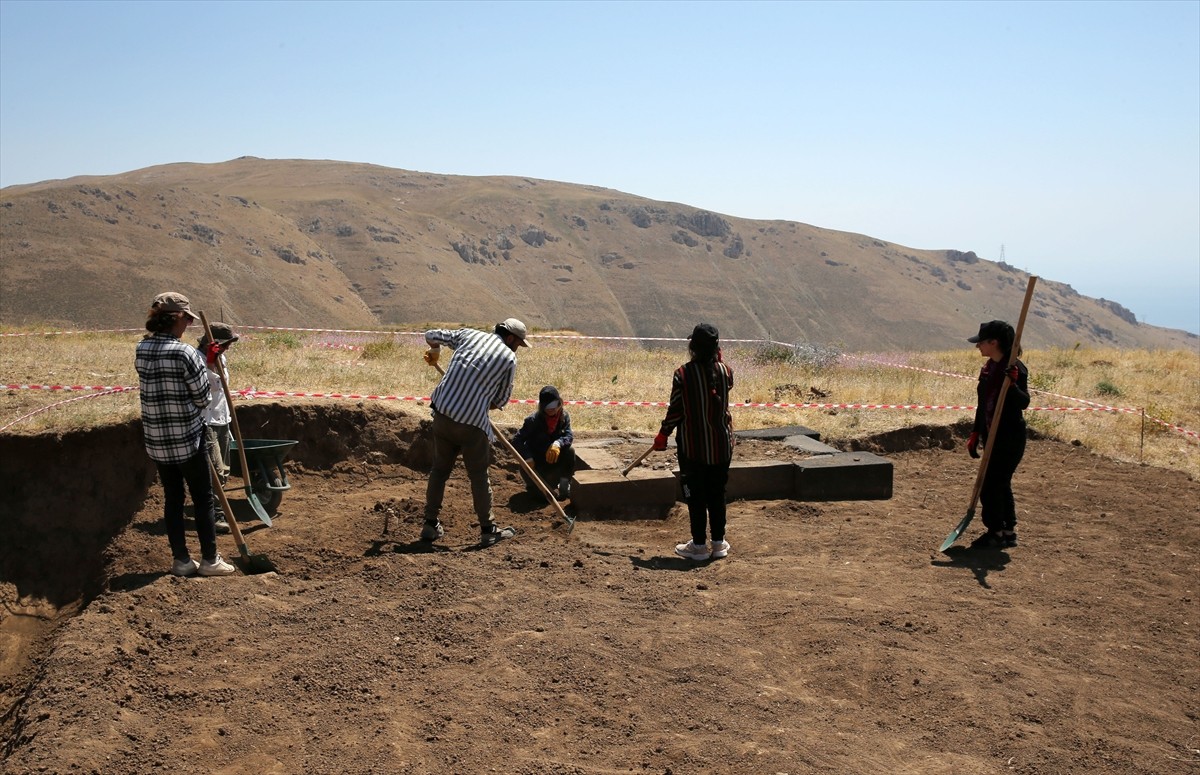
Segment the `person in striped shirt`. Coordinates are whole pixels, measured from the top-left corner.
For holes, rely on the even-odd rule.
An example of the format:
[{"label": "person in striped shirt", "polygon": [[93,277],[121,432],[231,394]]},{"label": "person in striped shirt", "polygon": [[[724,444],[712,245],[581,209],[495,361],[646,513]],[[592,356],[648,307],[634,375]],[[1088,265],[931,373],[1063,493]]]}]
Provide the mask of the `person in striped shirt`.
[{"label": "person in striped shirt", "polygon": [[[691,540],[675,547],[676,555],[695,561],[726,557],[731,549],[726,539],[726,511],[725,494],[734,441],[728,396],[733,385],[733,371],[722,361],[717,328],[702,322],[695,326],[689,338],[690,361],[674,371],[668,410],[653,444],[654,450],[666,450],[669,435],[678,427],[677,450],[683,495],[689,511]],[[711,550],[706,539],[710,529],[712,541]]]},{"label": "person in striped shirt", "polygon": [[[157,468],[164,490],[164,519],[174,560],[171,573],[178,576],[220,576],[234,573],[234,567],[223,559],[217,550],[214,521],[213,493],[201,411],[210,401],[210,385],[204,355],[179,339],[197,316],[191,311],[189,300],[180,293],[167,292],[158,295],[152,303],[145,326],[148,332],[136,347],[135,367],[139,377],[139,391],[145,449]],[[198,565],[191,557],[187,544],[184,519],[185,485],[192,497],[195,523],[203,560]]]},{"label": "person in striped shirt", "polygon": [[496,325],[493,333],[467,328],[455,330],[433,329],[424,333],[428,349],[425,355],[426,362],[437,367],[442,345],[449,347],[453,353],[443,377],[431,395],[433,458],[427,489],[421,540],[429,543],[444,536],[444,529],[439,520],[446,485],[457,458],[461,454],[471,485],[473,504],[479,525],[482,545],[487,546],[515,535],[515,528],[500,528],[493,520],[489,466],[494,430],[487,412],[493,409],[502,409],[511,397],[516,365],[516,349],[527,346],[527,328],[519,319],[510,318]]}]

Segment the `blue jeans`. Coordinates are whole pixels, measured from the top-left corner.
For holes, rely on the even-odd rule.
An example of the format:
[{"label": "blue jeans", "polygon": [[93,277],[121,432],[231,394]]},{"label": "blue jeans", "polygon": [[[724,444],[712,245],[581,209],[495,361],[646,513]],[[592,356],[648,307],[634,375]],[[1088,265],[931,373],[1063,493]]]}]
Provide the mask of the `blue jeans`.
[{"label": "blue jeans", "polygon": [[187,559],[190,555],[187,545],[184,518],[185,486],[191,495],[194,507],[195,523],[203,559],[213,561],[218,553],[215,534],[212,485],[209,468],[209,459],[206,447],[202,444],[195,454],[184,463],[156,463],[164,491],[164,519],[173,556],[177,560]]},{"label": "blue jeans", "polygon": [[445,485],[449,478],[457,458],[461,454],[471,485],[473,504],[481,532],[491,532],[495,524],[492,517],[492,491],[490,486],[489,471],[491,445],[488,435],[478,427],[458,422],[434,411],[432,429],[433,451],[433,461],[427,487],[424,518],[427,523],[437,522],[444,498]]}]

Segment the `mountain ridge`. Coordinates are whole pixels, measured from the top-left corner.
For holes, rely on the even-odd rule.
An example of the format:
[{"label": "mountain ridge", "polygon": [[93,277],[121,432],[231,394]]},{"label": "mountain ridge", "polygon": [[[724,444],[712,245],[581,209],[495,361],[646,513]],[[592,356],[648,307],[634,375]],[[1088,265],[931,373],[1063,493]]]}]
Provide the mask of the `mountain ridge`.
[{"label": "mountain ridge", "polygon": [[[174,163],[108,176],[82,176],[0,189],[0,324],[141,325],[149,297],[166,288],[181,291],[206,310],[223,309],[234,324],[343,328],[418,326],[433,321],[479,325],[516,315],[536,330],[572,330],[600,336],[682,337],[701,319],[714,323],[727,338],[813,342],[856,351],[946,349],[961,346],[984,319],[1016,320],[1028,275],[1014,267],[980,258],[971,251],[918,249],[793,221],[745,219],[599,187],[512,176],[471,177],[409,171],[356,162],[241,158],[215,164]],[[1135,315],[1115,301],[1085,297],[1064,283],[1041,277],[1023,336],[1028,347],[1088,345],[1147,348],[1196,347],[1196,334],[1137,323]]]}]

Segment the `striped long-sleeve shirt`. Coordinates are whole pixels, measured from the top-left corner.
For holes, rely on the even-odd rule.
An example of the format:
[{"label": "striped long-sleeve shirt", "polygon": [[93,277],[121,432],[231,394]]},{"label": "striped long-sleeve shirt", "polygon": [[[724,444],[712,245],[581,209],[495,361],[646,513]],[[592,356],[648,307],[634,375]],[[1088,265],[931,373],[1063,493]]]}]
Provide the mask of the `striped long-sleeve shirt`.
[{"label": "striped long-sleeve shirt", "polygon": [[157,333],[141,340],[136,347],[135,367],[139,375],[139,389],[145,446],[150,459],[160,463],[181,463],[191,458],[200,448],[203,431],[201,412],[210,400],[210,383],[204,359],[195,348],[166,333]]},{"label": "striped long-sleeve shirt", "polygon": [[666,436],[678,427],[677,443],[679,455],[698,462],[712,465],[729,462],[732,458],[733,441],[732,420],[728,407],[730,390],[733,385],[733,370],[723,362],[707,363],[691,361],[677,369],[673,376],[669,406],[660,431]]},{"label": "striped long-sleeve shirt", "polygon": [[426,342],[431,345],[446,345],[454,351],[444,376],[432,393],[431,402],[435,411],[456,421],[481,428],[494,440],[492,428],[487,412],[492,408],[502,409],[511,397],[516,365],[516,356],[496,333],[465,328],[453,331],[440,329],[429,330],[425,334]]}]

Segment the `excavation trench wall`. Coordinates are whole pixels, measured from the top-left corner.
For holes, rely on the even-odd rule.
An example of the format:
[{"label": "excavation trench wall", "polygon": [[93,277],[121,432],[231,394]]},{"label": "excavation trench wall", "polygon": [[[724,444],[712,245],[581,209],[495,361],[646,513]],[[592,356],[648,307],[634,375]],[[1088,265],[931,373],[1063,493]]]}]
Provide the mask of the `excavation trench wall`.
[{"label": "excavation trench wall", "polygon": [[[33,435],[0,434],[0,583],[12,586],[18,599],[38,599],[57,609],[92,598],[103,584],[106,547],[142,507],[150,489],[157,484],[157,471],[143,448],[141,422],[137,420],[71,432]],[[287,463],[314,470],[329,469],[345,459],[372,457],[421,469],[429,466],[431,446],[428,436],[428,421],[381,405],[356,405],[253,403],[237,408],[243,437],[299,440]]]}]

